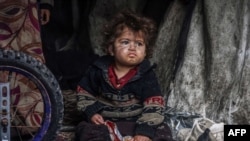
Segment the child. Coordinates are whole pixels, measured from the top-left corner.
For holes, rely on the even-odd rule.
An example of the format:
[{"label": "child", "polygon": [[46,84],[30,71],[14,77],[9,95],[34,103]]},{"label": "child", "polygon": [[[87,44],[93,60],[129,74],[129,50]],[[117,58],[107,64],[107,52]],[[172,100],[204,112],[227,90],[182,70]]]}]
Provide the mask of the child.
[{"label": "child", "polygon": [[86,121],[81,122],[76,129],[76,140],[89,141],[93,140],[97,141],[106,141],[110,140],[108,128],[105,125],[105,121],[111,121],[115,123],[123,136],[132,136],[131,141],[160,141],[172,141],[172,136],[169,127],[165,124],[163,124],[164,118],[164,111],[165,103],[157,79],[153,70],[154,68],[147,59],[151,57],[156,34],[156,28],[154,22],[148,18],[142,17],[128,10],[124,10],[118,14],[105,26],[104,35],[104,41],[103,48],[107,55],[99,58],[89,69],[85,77],[81,80],[77,89],[78,92],[77,97],[78,98],[77,107],[84,115],[86,117]]}]

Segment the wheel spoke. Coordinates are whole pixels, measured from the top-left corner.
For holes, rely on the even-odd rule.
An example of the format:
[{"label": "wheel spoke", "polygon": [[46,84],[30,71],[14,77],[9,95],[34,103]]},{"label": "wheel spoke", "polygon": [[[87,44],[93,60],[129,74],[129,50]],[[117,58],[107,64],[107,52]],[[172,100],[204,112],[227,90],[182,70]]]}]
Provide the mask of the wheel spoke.
[{"label": "wheel spoke", "polygon": [[[54,76],[48,69],[46,66],[34,58],[23,53],[17,51],[9,50],[0,50],[0,82],[9,83],[10,97],[9,103],[9,109],[8,113],[10,116],[9,120],[10,124],[9,131],[11,131],[11,140],[26,141],[41,141],[42,139],[47,140],[54,140],[57,130],[59,130],[62,123],[63,115],[63,100],[61,92],[59,85]],[[50,103],[53,102],[53,105]],[[1,112],[0,117],[1,119]]]}]

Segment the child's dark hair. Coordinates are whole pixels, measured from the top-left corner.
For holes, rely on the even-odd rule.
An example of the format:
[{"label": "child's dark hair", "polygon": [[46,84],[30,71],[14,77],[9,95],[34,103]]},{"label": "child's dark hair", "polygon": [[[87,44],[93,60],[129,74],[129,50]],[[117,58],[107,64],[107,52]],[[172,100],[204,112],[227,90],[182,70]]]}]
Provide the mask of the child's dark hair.
[{"label": "child's dark hair", "polygon": [[102,48],[104,52],[108,54],[108,49],[111,44],[112,46],[114,42],[117,37],[120,36],[124,28],[127,27],[135,32],[141,32],[145,35],[143,36],[146,46],[146,58],[151,58],[153,53],[153,49],[155,42],[156,38],[157,30],[155,22],[151,19],[142,16],[133,12],[134,11],[129,10],[125,9],[127,10],[123,10],[113,17],[114,18],[110,21],[104,26],[103,37],[103,41]]}]

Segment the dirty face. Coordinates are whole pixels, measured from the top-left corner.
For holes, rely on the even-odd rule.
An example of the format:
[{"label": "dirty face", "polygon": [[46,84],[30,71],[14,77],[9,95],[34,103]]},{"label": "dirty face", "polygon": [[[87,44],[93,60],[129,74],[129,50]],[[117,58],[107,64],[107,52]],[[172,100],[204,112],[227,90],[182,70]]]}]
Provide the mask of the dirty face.
[{"label": "dirty face", "polygon": [[137,65],[142,62],[146,55],[146,47],[145,42],[143,37],[143,33],[141,31],[137,32],[134,32],[128,28],[124,28],[124,29],[120,36],[118,36],[114,42],[113,47],[112,45],[109,49],[110,54],[115,57],[115,63],[116,65],[132,67]]}]

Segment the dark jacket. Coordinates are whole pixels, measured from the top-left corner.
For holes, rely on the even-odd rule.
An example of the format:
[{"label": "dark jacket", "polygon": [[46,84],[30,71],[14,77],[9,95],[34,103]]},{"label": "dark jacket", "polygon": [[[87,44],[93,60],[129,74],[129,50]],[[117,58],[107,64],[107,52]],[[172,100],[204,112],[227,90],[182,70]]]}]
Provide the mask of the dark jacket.
[{"label": "dark jacket", "polygon": [[51,11],[54,5],[54,0],[40,0],[39,3],[40,3],[39,8],[42,9],[47,9]]},{"label": "dark jacket", "polygon": [[94,114],[98,113],[102,115],[106,119],[113,121],[133,121],[137,123],[135,134],[145,135],[152,138],[154,136],[155,128],[163,122],[164,118],[163,112],[165,103],[158,83],[155,74],[153,70],[154,66],[152,66],[148,60],[144,60],[138,67],[138,70],[134,77],[131,78],[122,88],[118,89],[113,87],[109,80],[108,72],[108,68],[113,62],[113,58],[109,56],[105,56],[98,59],[89,69],[86,74],[84,78],[80,81],[79,86],[85,90],[85,92],[78,93],[78,109],[82,111],[89,120]]}]

